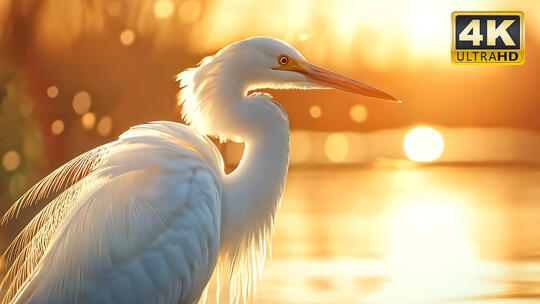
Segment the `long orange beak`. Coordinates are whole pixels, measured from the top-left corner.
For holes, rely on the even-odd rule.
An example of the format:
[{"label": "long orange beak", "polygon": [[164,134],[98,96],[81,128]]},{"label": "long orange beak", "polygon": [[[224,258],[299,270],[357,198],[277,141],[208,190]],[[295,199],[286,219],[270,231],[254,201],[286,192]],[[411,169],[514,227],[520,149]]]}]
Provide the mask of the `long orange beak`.
[{"label": "long orange beak", "polygon": [[310,80],[317,84],[360,95],[385,101],[396,102],[401,103],[401,101],[387,93],[376,88],[348,77],[323,68],[305,61],[291,58],[290,62],[286,65],[273,68],[275,69],[293,71],[303,74]]},{"label": "long orange beak", "polygon": [[361,82],[340,74],[331,71],[310,63],[306,63],[307,68],[299,72],[307,76],[312,79],[317,83],[338,89],[344,91],[364,96],[386,101],[396,102],[400,103],[401,101],[387,93],[376,88]]}]

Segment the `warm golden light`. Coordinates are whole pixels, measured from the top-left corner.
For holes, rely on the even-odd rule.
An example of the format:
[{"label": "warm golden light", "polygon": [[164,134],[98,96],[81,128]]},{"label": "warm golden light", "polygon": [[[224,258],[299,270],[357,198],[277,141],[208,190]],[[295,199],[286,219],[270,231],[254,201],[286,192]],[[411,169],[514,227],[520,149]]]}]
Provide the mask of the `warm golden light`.
[{"label": "warm golden light", "polygon": [[86,113],[90,108],[92,101],[91,103],[91,98],[88,92],[84,91],[81,91],[76,94],[73,99],[72,105],[75,112],[80,115]]},{"label": "warm golden light", "polygon": [[335,162],[339,162],[345,159],[348,153],[349,147],[349,143],[347,139],[344,134],[338,133],[334,133],[329,135],[325,143],[325,153],[329,160]]},{"label": "warm golden light", "polygon": [[319,106],[313,105],[315,106],[311,106],[309,111],[311,116],[311,117],[316,118],[320,118],[322,114],[322,110]]},{"label": "warm golden light", "polygon": [[[116,174],[112,161],[121,160],[123,167],[145,170],[135,157],[118,153],[143,148],[154,163],[168,154],[166,143],[178,144],[173,137],[199,145],[196,153],[178,155],[175,167],[187,162],[192,170],[178,173],[193,186],[208,169],[219,175],[208,182],[223,183],[218,199],[228,193],[226,173],[260,162],[277,169],[252,173],[257,179],[232,192],[257,192],[275,202],[282,197],[281,208],[252,208],[255,212],[272,211],[265,219],[244,209],[241,214],[264,230],[247,233],[243,245],[260,245],[270,228],[275,228],[271,251],[254,295],[260,303],[483,304],[520,304],[540,302],[540,121],[534,118],[540,110],[534,79],[540,78],[540,0],[497,1],[479,0],[430,1],[286,0],[90,0],[0,0],[0,37],[5,42],[0,53],[0,132],[0,196],[4,210],[39,180],[80,153],[96,149],[67,165],[67,175],[58,183],[50,181],[32,191],[28,201],[40,199],[15,222],[3,228],[2,247],[49,201],[49,210],[72,214],[73,202],[102,197],[106,199],[141,192],[123,183],[143,181],[164,174],[172,178],[176,168],[150,169],[152,176],[123,180],[101,187],[108,177],[101,172]],[[374,86],[404,100],[404,104],[382,103],[338,90],[263,90],[284,107],[290,119],[290,141],[279,144],[279,136],[246,138],[276,149],[271,162],[261,152],[254,161],[245,159],[253,145],[210,137],[216,147],[206,141],[204,133],[228,135],[249,135],[234,124],[246,114],[235,106],[246,96],[226,94],[244,84],[282,88],[288,85],[269,83],[280,75],[266,79],[269,67],[279,67],[278,57],[291,51],[274,53],[273,43],[253,42],[258,47],[230,48],[232,56],[214,57],[214,61],[176,83],[172,75],[196,66],[201,59],[234,42],[253,36],[275,37],[293,46],[310,62]],[[460,67],[451,64],[452,31],[452,10],[523,10],[527,26],[527,64],[522,66]],[[223,297],[210,302],[230,302],[228,282],[235,289],[256,289],[249,277],[262,266],[255,262],[252,268],[236,267],[246,281],[222,279]],[[129,134],[139,137],[97,149],[134,125],[156,120],[172,121]],[[30,264],[40,263],[38,258],[21,260],[16,286],[27,286]],[[157,192],[168,189],[171,179],[144,184]],[[214,147],[223,160],[223,169],[206,153]],[[112,230],[94,215],[92,230]],[[30,242],[30,250],[48,253],[44,242]],[[43,230],[67,229],[69,225],[50,221]],[[217,228],[235,232],[241,225],[228,229],[218,213]],[[183,110],[192,112],[193,127],[178,114]],[[62,261],[76,266],[80,249]],[[286,136],[287,122],[281,119],[274,129]],[[267,175],[280,184],[273,188],[262,179]],[[177,183],[170,195],[183,194],[184,187]],[[211,162],[201,172],[193,162]],[[285,179],[276,172],[287,173],[283,196],[278,195]],[[258,260],[254,249],[248,259]],[[148,203],[149,209],[159,205],[157,201]],[[239,258],[239,266],[250,264]],[[234,67],[224,63],[232,59]],[[160,220],[152,215],[147,220]]]},{"label": "warm golden light", "polygon": [[58,96],[59,92],[58,88],[55,86],[51,86],[49,87],[48,87],[46,92],[49,98],[54,98]]},{"label": "warm golden light", "polygon": [[166,19],[164,18],[169,18],[172,14],[174,10],[174,5],[172,1],[170,0],[159,0],[154,3],[154,13],[157,18]]},{"label": "warm golden light", "polygon": [[58,135],[62,133],[64,130],[64,122],[61,120],[55,120],[51,125],[51,131],[54,135]]},{"label": "warm golden light", "polygon": [[[455,206],[444,206],[432,201],[433,205],[419,204],[413,204],[396,213],[392,230],[389,264],[393,279],[383,288],[384,296],[387,301],[398,303],[400,300],[406,302],[413,299],[423,302],[434,301],[446,297],[448,293],[454,294],[458,293],[468,294],[471,284],[479,281],[474,272],[475,268],[476,258],[472,243],[467,237],[463,215]],[[429,284],[435,278],[442,284]],[[423,290],[428,285],[432,286],[430,290]],[[468,269],[469,273],[463,269]]]},{"label": "warm golden light", "polygon": [[89,113],[85,113],[81,118],[81,122],[82,124],[84,129],[89,130],[93,128],[95,124],[95,120],[96,120],[95,114],[88,112]]},{"label": "warm golden light", "polygon": [[429,127],[418,127],[409,131],[404,138],[403,145],[404,150],[408,158],[417,162],[428,162],[436,160],[442,153],[444,148],[444,141],[440,133],[434,129]]},{"label": "warm golden light", "polygon": [[292,131],[290,139],[290,158],[292,163],[300,163],[308,161],[311,155],[311,140],[309,136],[306,131]]},{"label": "warm golden light", "polygon": [[122,5],[121,2],[117,1],[113,1],[108,4],[106,9],[108,14],[113,17],[118,17],[120,14],[122,9]]},{"label": "warm golden light", "polygon": [[[471,226],[471,212],[467,208],[463,198],[451,193],[445,193],[434,190],[427,190],[422,194],[412,191],[402,193],[398,200],[398,204],[388,216],[388,242],[387,266],[390,279],[372,300],[383,303],[437,303],[443,299],[451,297],[464,297],[474,292],[487,291],[491,287],[481,281],[480,274],[481,265],[479,261],[474,243],[470,236]],[[413,174],[401,177],[412,179],[411,186],[416,184],[415,177],[421,177]],[[432,283],[435,278],[438,284]]]},{"label": "warm golden light", "polygon": [[353,121],[360,123],[361,122],[365,121],[367,118],[368,113],[366,108],[364,106],[360,105],[354,105],[350,110],[350,115]]},{"label": "warm golden light", "polygon": [[2,158],[2,164],[7,171],[12,171],[16,170],[19,166],[20,162],[20,156],[18,152],[14,151],[7,151]]},{"label": "warm golden light", "polygon": [[199,20],[201,13],[201,4],[199,1],[193,0],[186,0],[179,5],[178,10],[178,17],[181,22],[187,24],[191,24]]},{"label": "warm golden light", "polygon": [[106,116],[102,118],[101,118],[99,122],[98,121],[97,130],[98,134],[102,136],[106,136],[111,132],[112,128],[112,121],[111,117],[107,116]]},{"label": "warm golden light", "polygon": [[120,40],[122,44],[128,46],[132,44],[134,42],[135,36],[132,30],[125,30],[121,32],[120,36]]}]

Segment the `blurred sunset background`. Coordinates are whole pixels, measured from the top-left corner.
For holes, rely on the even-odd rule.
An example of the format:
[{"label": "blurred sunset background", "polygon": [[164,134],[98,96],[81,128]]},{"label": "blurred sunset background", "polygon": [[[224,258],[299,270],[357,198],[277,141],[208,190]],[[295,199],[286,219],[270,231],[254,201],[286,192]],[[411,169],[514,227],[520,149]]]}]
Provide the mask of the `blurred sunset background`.
[{"label": "blurred sunset background", "polygon": [[[289,42],[311,62],[375,86],[403,100],[402,104],[384,103],[333,90],[311,91],[269,91],[288,113],[291,123],[291,165],[282,205],[277,217],[272,262],[267,264],[256,298],[258,303],[536,303],[540,302],[540,1],[480,0],[431,1],[279,0],[257,1],[237,0],[0,0],[0,210],[6,210],[25,190],[61,164],[90,149],[113,140],[130,126],[155,120],[181,121],[176,101],[177,86],[175,75],[228,44],[252,36],[272,36]],[[459,10],[518,10],[525,14],[525,64],[518,66],[460,66],[450,64],[451,12]],[[42,205],[23,213],[21,219],[0,228],[0,248],[4,248]],[[230,171],[241,157],[243,144],[216,142]]]}]

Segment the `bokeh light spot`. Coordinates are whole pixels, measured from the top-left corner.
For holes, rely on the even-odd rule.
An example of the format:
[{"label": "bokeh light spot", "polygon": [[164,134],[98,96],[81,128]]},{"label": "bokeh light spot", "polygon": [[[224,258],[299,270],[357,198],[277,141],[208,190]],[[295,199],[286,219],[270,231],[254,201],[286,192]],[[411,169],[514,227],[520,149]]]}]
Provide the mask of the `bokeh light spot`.
[{"label": "bokeh light spot", "polygon": [[349,143],[345,135],[338,133],[333,133],[328,136],[325,143],[325,153],[329,160],[335,162],[339,162],[345,159],[348,153],[349,149]]},{"label": "bokeh light spot", "polygon": [[307,34],[303,33],[301,33],[300,35],[299,33],[298,39],[301,41],[305,41],[309,38]]},{"label": "bokeh light spot", "polygon": [[412,129],[406,135],[403,142],[403,148],[408,158],[417,162],[427,162],[436,160],[442,153],[444,148],[444,140],[439,132],[432,128],[423,126]]},{"label": "bokeh light spot", "polygon": [[186,24],[190,24],[194,23],[200,18],[201,10],[201,4],[199,1],[193,0],[187,0],[183,2],[182,2],[178,8],[178,17],[180,21]]},{"label": "bokeh light spot", "polygon": [[360,123],[360,122],[364,122],[367,118],[368,114],[367,110],[364,106],[360,105],[354,105],[350,110],[350,115],[353,121]]},{"label": "bokeh light spot", "polygon": [[93,128],[95,124],[96,118],[94,113],[90,112],[86,113],[81,117],[81,122],[84,129],[89,130]]},{"label": "bokeh light spot", "polygon": [[315,106],[311,106],[309,111],[311,116],[311,117],[316,118],[320,118],[322,114],[322,110],[319,106],[313,105]]},{"label": "bokeh light spot", "polygon": [[123,45],[129,46],[129,45],[133,44],[133,43],[135,39],[135,35],[133,31],[129,30],[125,30],[121,32],[120,36],[120,40]]},{"label": "bokeh light spot", "polygon": [[154,13],[157,18],[161,18],[163,19],[167,18],[171,16],[174,10],[174,5],[172,1],[170,0],[159,0],[154,3]]},{"label": "bokeh light spot", "polygon": [[292,131],[290,141],[291,145],[290,150],[291,163],[299,163],[306,162],[309,160],[311,153],[311,142],[310,137],[308,133],[304,131]]},{"label": "bokeh light spot", "polygon": [[48,97],[50,98],[54,98],[58,96],[59,92],[58,88],[55,86],[49,86],[46,91]]},{"label": "bokeh light spot", "polygon": [[84,91],[80,91],[82,92],[77,93],[73,99],[72,105],[75,112],[80,115],[86,113],[90,109],[91,105],[91,98],[88,92]]},{"label": "bokeh light spot", "polygon": [[112,129],[112,119],[108,116],[104,116],[106,117],[101,118],[99,122],[98,121],[97,130],[98,134],[102,136],[106,136],[109,135]]},{"label": "bokeh light spot", "polygon": [[20,156],[18,152],[14,151],[8,151],[3,155],[2,160],[2,164],[4,168],[8,171],[13,171],[17,169],[19,167],[20,163]]},{"label": "bokeh light spot", "polygon": [[58,135],[62,133],[64,130],[65,126],[63,121],[61,120],[55,120],[51,125],[51,131],[54,135]]}]

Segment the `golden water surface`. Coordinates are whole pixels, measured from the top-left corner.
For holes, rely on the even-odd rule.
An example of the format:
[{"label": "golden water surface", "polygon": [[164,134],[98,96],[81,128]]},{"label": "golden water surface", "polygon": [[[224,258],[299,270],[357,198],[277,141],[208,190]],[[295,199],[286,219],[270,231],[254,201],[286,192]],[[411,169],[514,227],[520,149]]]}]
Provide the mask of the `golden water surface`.
[{"label": "golden water surface", "polygon": [[291,169],[282,205],[276,219],[276,232],[273,244],[273,261],[266,266],[262,282],[258,287],[256,303],[540,303],[540,169],[523,166],[382,166],[369,167],[323,167]]}]

